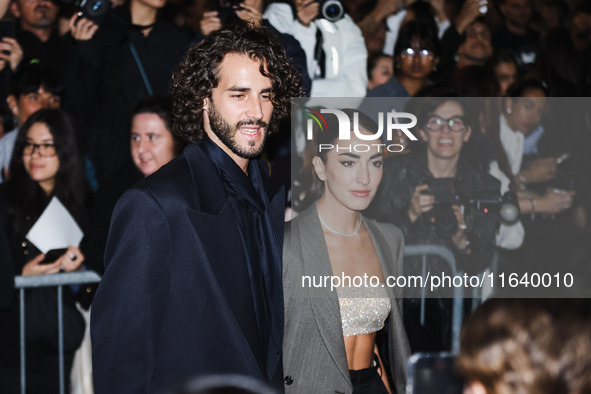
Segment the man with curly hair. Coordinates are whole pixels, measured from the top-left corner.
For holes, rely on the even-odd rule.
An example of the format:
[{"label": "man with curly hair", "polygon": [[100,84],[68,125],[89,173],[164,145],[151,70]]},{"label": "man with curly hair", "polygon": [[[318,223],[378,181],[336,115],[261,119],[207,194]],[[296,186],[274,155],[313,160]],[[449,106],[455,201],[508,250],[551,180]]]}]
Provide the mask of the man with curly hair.
[{"label": "man with curly hair", "polygon": [[251,376],[280,388],[283,384],[282,369],[283,303],[281,283],[281,254],[283,234],[283,195],[271,193],[267,183],[268,165],[259,158],[267,136],[277,128],[277,122],[288,114],[291,97],[301,95],[300,73],[290,65],[281,46],[262,29],[242,25],[210,33],[201,43],[190,49],[173,76],[172,92],[175,134],[189,143],[183,153],[159,171],[138,183],[119,200],[113,215],[105,256],[106,270],[94,301],[91,330],[93,345],[94,382],[96,393],[153,393],[171,388],[194,376],[229,373]]}]

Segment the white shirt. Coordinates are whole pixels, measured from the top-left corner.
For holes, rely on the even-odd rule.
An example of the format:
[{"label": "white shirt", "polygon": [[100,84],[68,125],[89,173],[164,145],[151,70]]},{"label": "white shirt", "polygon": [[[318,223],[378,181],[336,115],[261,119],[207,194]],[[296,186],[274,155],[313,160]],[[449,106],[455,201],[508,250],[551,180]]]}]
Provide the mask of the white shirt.
[{"label": "white shirt", "polygon": [[[293,14],[291,5],[283,3],[271,3],[264,14],[264,18],[268,20],[272,26],[282,33],[290,34],[297,39],[306,55],[308,71],[312,80],[312,85],[310,95],[314,97],[365,97],[367,84],[367,52],[361,31],[348,15],[335,22],[331,22],[325,19],[314,19],[308,27],[301,24]],[[326,62],[325,77],[315,79],[314,74],[318,67],[314,55],[317,29],[322,32],[323,42],[322,47],[326,56]]]}]

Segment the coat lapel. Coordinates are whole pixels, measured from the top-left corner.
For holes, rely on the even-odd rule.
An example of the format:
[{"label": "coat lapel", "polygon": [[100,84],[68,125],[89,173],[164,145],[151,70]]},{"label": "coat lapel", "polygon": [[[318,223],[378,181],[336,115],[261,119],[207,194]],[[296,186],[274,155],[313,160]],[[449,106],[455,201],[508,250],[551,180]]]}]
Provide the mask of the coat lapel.
[{"label": "coat lapel", "polygon": [[195,206],[186,209],[187,215],[196,233],[223,292],[262,370],[266,371],[264,361],[266,348],[263,348],[255,317],[253,298],[248,280],[249,276],[241,238],[232,209],[227,200],[228,198],[216,168],[206,155],[196,145],[189,145],[184,152],[192,174],[196,192]]},{"label": "coat lapel", "polygon": [[[308,289],[310,304],[319,330],[326,347],[342,375],[350,383],[350,377],[346,356],[346,352],[343,338],[342,323],[338,298],[336,291],[331,291],[330,286],[323,286]],[[315,206],[302,214],[302,224],[300,228],[300,235],[304,268],[304,272],[308,275],[324,278],[333,275],[327,248],[322,229]]]}]

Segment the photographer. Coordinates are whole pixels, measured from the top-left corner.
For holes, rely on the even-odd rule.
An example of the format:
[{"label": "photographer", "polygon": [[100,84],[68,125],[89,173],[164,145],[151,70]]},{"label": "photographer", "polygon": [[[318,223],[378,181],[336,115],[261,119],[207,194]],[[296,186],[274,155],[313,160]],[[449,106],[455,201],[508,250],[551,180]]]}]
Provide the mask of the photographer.
[{"label": "photographer", "polygon": [[68,100],[66,107],[74,116],[76,129],[85,131],[81,138],[86,156],[91,156],[99,181],[103,183],[131,161],[129,153],[130,121],[133,108],[142,100],[150,96],[168,93],[172,71],[190,44],[190,38],[178,28],[160,18],[160,12],[167,0],[146,1],[140,0],[131,0],[126,4],[112,9],[100,24],[85,18],[69,20],[73,40],[68,72],[70,78],[66,90]]},{"label": "photographer", "polygon": [[[417,100],[418,137],[426,144],[425,149],[403,157],[396,156],[386,160],[382,185],[370,209],[377,220],[394,223],[402,229],[407,244],[432,244],[444,246],[454,253],[458,270],[470,273],[482,272],[491,262],[499,220],[496,215],[484,213],[466,204],[462,207],[462,198],[451,202],[442,200],[457,196],[473,196],[479,192],[500,190],[499,182],[471,162],[464,152],[472,132],[466,102],[456,97],[426,97]],[[412,351],[432,351],[450,349],[451,301],[443,299],[429,299],[427,303],[426,323],[424,327],[418,325],[419,299],[405,299],[405,321]],[[427,258],[429,272],[444,271],[449,272],[449,268],[435,256]],[[405,274],[420,274],[420,259],[406,258],[405,263]],[[445,90],[444,95],[452,96],[455,92]],[[447,184],[447,192],[435,190],[441,188]],[[410,290],[405,296],[418,296]],[[457,190],[452,190],[452,185],[457,185]]]},{"label": "photographer", "polygon": [[[325,8],[326,1],[302,0],[294,0],[290,2],[276,2],[269,5],[264,14],[264,18],[268,20],[272,26],[282,33],[293,35],[299,42],[306,55],[308,72],[312,81],[310,97],[364,97],[366,93],[367,81],[366,65],[367,61],[367,52],[361,31],[345,11],[341,2],[335,1]],[[322,8],[328,11],[323,12]]]}]

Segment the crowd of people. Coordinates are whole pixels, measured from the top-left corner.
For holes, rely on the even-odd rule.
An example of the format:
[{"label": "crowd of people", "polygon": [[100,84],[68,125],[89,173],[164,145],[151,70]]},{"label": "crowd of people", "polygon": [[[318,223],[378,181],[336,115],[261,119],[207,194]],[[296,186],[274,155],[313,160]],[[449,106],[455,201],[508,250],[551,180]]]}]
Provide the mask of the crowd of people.
[{"label": "crowd of people", "polygon": [[[216,0],[207,1],[139,0],[99,2],[93,13],[64,2],[45,0],[0,0],[0,254],[3,277],[92,270],[104,275],[100,286],[67,287],[64,298],[65,366],[69,372],[84,335],[84,321],[78,308],[92,309],[96,393],[149,392],[174,388],[194,375],[236,373],[248,375],[286,392],[404,393],[406,360],[412,352],[451,350],[451,300],[445,291],[424,303],[416,292],[390,288],[356,293],[349,287],[301,292],[302,275],[371,275],[379,279],[420,272],[420,259],[403,256],[404,244],[441,245],[450,251],[461,271],[576,272],[580,281],[589,279],[591,184],[586,173],[591,167],[591,105],[591,3],[584,0],[375,0],[312,1]],[[26,290],[28,327],[38,327],[27,332],[27,391],[33,393],[58,392],[57,322],[42,311],[57,305],[57,291],[41,288]],[[347,144],[367,144],[372,149],[358,153],[318,152],[318,146],[340,146],[339,121],[327,114],[323,130],[303,148],[296,128],[290,133],[290,101],[294,97],[310,97],[309,108],[336,108],[331,98],[356,98],[360,110],[340,107],[347,118],[357,122],[356,134]],[[84,231],[83,242],[60,251],[50,259],[26,235],[55,196]],[[0,292],[0,324],[3,328],[0,364],[0,391],[19,391],[18,301],[10,279]],[[468,359],[478,355],[476,335],[488,336],[480,324],[500,312],[488,311],[472,316],[461,343],[470,350],[457,361],[475,393],[505,392]],[[416,115],[415,140],[398,130],[398,152],[378,149],[376,112],[405,111]],[[458,196],[476,199],[481,191],[512,198],[521,215],[511,221],[472,207]],[[428,258],[429,270],[442,271],[439,257]],[[272,184],[292,187],[286,198],[268,185]],[[283,232],[283,217],[286,207],[295,213]],[[575,316],[549,309],[546,313],[565,319]],[[457,200],[441,201],[448,193]]]}]

